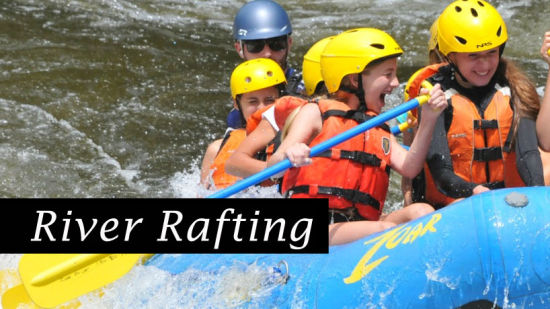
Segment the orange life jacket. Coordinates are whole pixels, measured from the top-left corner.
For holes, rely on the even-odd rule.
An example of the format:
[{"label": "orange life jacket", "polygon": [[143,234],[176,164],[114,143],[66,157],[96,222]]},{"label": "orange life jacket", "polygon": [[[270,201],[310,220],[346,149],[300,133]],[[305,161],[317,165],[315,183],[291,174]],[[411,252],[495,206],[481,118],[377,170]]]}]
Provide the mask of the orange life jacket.
[{"label": "orange life jacket", "polygon": [[[405,96],[406,100],[412,99],[418,96],[420,92],[422,82],[438,72],[439,68],[444,65],[447,65],[447,63],[438,63],[436,64],[432,64],[420,69],[413,74],[407,83],[405,90]],[[417,119],[418,117],[417,107],[411,111],[412,113]]]},{"label": "orange life jacket", "polygon": [[[263,113],[273,105],[268,105],[254,112],[247,120],[246,129],[236,129],[229,132],[224,138],[214,161],[210,168],[213,172],[212,179],[217,189],[225,188],[240,180],[242,178],[225,173],[225,163],[246,137],[250,133],[257,127],[262,118]],[[274,147],[273,143],[266,147],[266,150],[259,153],[255,156],[260,160],[266,161],[273,153]],[[276,184],[270,180],[266,180],[259,185],[264,186],[270,186]]]},{"label": "orange life jacket", "polygon": [[[466,181],[484,185],[490,188],[512,187],[525,186],[517,170],[515,152],[511,151],[509,143],[511,139],[509,135],[514,117],[514,112],[510,105],[510,91],[508,86],[497,90],[481,117],[474,103],[452,89],[445,91],[453,108],[452,120],[446,135],[451,155],[454,173]],[[429,168],[425,164],[426,187],[425,192],[426,200],[433,205],[446,205],[455,200],[439,192],[430,173]]]},{"label": "orange life jacket", "polygon": [[278,100],[275,105],[275,111],[274,111],[276,123],[280,130],[282,130],[289,115],[297,108],[311,101],[295,97],[289,96],[285,96]]},{"label": "orange life jacket", "polygon": [[246,137],[246,130],[241,128],[233,130],[227,133],[223,140],[219,150],[210,168],[213,172],[212,177],[216,189],[220,189],[228,187],[236,182],[242,178],[235,176],[229,174],[225,172],[225,163],[233,153]]},{"label": "orange life jacket", "polygon": [[[313,158],[312,164],[298,168],[290,168],[283,179],[282,190],[293,198],[329,198],[329,208],[336,209],[343,209],[355,207],[361,216],[370,220],[378,220],[382,211],[389,184],[390,150],[390,130],[386,124],[369,130],[352,138]],[[368,113],[353,111],[344,103],[333,100],[320,100],[318,104],[324,120],[321,133],[313,139],[309,146],[312,147],[373,117],[374,113]]]},{"label": "orange life jacket", "polygon": [[262,119],[262,114],[270,108],[274,108],[275,121],[280,130],[282,129],[289,114],[296,108],[303,105],[309,101],[296,97],[290,96],[284,96],[277,99],[273,105],[270,105],[258,110],[247,120],[247,124],[246,129],[248,135],[254,130],[255,130],[259,123]]},{"label": "orange life jacket", "polygon": [[258,125],[262,119],[262,114],[274,105],[271,105],[273,104],[265,106],[262,108],[257,110],[251,115],[247,121],[246,126],[246,133],[249,134],[256,129]]}]

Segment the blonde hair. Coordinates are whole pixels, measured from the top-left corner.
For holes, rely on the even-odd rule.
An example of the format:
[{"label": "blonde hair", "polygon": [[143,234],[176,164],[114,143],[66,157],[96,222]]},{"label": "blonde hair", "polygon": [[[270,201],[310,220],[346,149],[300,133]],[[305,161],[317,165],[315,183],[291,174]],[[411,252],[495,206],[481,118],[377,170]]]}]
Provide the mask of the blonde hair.
[{"label": "blonde hair", "polygon": [[289,114],[281,131],[281,142],[285,139],[292,125],[297,114],[300,112],[301,108],[304,105],[301,105],[296,108]]},{"label": "blonde hair", "polygon": [[[296,108],[288,115],[286,119],[283,127],[281,130],[280,140],[281,142],[285,139],[288,134],[293,123],[297,115],[300,111],[303,105],[301,105]],[[317,102],[320,100],[326,99],[330,96],[325,95],[327,94],[323,94],[312,98],[308,101],[311,103],[313,102]]]}]

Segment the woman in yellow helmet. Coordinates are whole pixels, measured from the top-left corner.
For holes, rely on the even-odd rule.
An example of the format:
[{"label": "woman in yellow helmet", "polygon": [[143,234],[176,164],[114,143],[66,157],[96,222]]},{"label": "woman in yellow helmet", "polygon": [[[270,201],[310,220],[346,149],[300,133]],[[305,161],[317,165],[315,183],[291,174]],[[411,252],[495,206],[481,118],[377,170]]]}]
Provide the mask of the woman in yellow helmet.
[{"label": "woman in yellow helmet", "polygon": [[[247,177],[257,173],[264,169],[267,166],[265,160],[260,160],[254,155],[259,151],[266,148],[272,141],[276,145],[280,143],[282,130],[288,117],[294,115],[293,111],[298,111],[301,106],[309,101],[306,99],[289,96],[285,96],[276,101],[276,103],[267,109],[256,112],[253,118],[259,119],[256,127],[240,145],[226,163],[226,169],[228,173],[241,177]],[[329,41],[334,37],[332,36],[317,41],[304,55],[302,74],[307,94],[310,98],[327,92],[321,76],[320,67],[320,54]],[[268,155],[272,153],[269,149]]]},{"label": "woman in yellow helmet", "polygon": [[382,213],[389,182],[389,171],[391,167],[402,175],[413,177],[421,170],[435,120],[447,104],[439,85],[433,86],[429,102],[423,107],[425,122],[419,127],[417,136],[409,152],[399,145],[385,124],[360,134],[313,158],[309,158],[310,147],[319,143],[379,114],[385,103],[385,97],[400,85],[397,78],[397,58],[404,52],[391,36],[380,30],[372,28],[361,28],[346,31],[338,35],[327,44],[321,55],[321,75],[330,94],[329,98],[306,104],[302,107],[282,144],[267,164],[274,164],[286,158],[295,166],[284,175],[282,186],[283,193],[293,198],[329,198],[329,231],[331,245],[347,242],[415,218],[433,211],[429,204],[415,204],[382,217]]},{"label": "woman in yellow helmet", "polygon": [[448,109],[439,117],[427,157],[427,166],[424,170],[425,180],[420,182],[425,188],[414,188],[423,195],[414,197],[414,201],[425,201],[439,208],[461,198],[496,188],[530,185],[544,185],[541,160],[534,131],[534,120],[538,99],[535,88],[526,76],[509,61],[502,57],[507,37],[506,25],[497,10],[484,0],[460,0],[452,3],[443,11],[437,21],[437,49],[447,65],[442,66],[427,81],[441,83],[450,104]]},{"label": "woman in yellow helmet", "polygon": [[[279,65],[273,60],[266,58],[259,58],[243,62],[235,68],[231,76],[230,83],[231,93],[234,103],[234,107],[239,110],[242,115],[242,119],[249,119],[254,112],[267,106],[273,104],[280,95],[283,88],[286,83],[286,79],[284,73]],[[240,178],[227,174],[225,170],[225,163],[227,159],[246,137],[246,129],[242,128],[227,131],[224,138],[215,141],[210,144],[207,149],[202,163],[201,174],[201,182],[206,188],[213,189],[217,189],[224,188],[236,182]]]},{"label": "woman in yellow helmet", "polygon": [[[537,118],[537,131],[541,148],[547,151],[550,151],[550,126],[546,123],[544,123],[550,119],[550,70],[549,70],[546,84],[545,89],[544,95],[541,106],[540,111]],[[550,30],[544,34],[542,45],[540,51],[543,59],[550,65]]]}]

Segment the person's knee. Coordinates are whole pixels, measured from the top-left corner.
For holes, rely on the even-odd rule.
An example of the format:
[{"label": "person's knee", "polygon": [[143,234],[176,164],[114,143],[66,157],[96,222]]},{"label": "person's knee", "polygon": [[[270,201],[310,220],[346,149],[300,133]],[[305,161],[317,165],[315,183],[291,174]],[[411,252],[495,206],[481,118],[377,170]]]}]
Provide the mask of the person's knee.
[{"label": "person's knee", "polygon": [[397,225],[396,223],[389,221],[378,221],[380,226],[380,227],[381,230],[385,230],[393,227]]},{"label": "person's knee", "polygon": [[426,203],[416,203],[407,207],[413,207],[411,210],[411,216],[413,219],[421,217],[426,215],[434,211],[434,208],[430,205]]}]

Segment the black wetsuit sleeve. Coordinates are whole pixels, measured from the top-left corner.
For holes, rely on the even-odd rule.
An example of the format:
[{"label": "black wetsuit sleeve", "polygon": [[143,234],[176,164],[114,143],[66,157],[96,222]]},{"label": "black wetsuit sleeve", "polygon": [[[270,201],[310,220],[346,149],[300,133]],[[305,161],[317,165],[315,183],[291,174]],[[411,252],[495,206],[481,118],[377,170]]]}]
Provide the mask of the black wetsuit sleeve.
[{"label": "black wetsuit sleeve", "polygon": [[440,192],[450,197],[455,198],[467,197],[472,195],[473,189],[477,184],[465,181],[454,173],[450,151],[446,135],[444,116],[443,112],[439,117],[435,125],[434,131],[427,157],[427,162],[435,183]]},{"label": "black wetsuit sleeve", "polygon": [[522,179],[527,186],[544,186],[544,179],[542,163],[538,146],[538,141],[536,135],[535,121],[528,118],[521,118],[518,125],[515,147],[516,155],[516,164],[520,175]]}]

